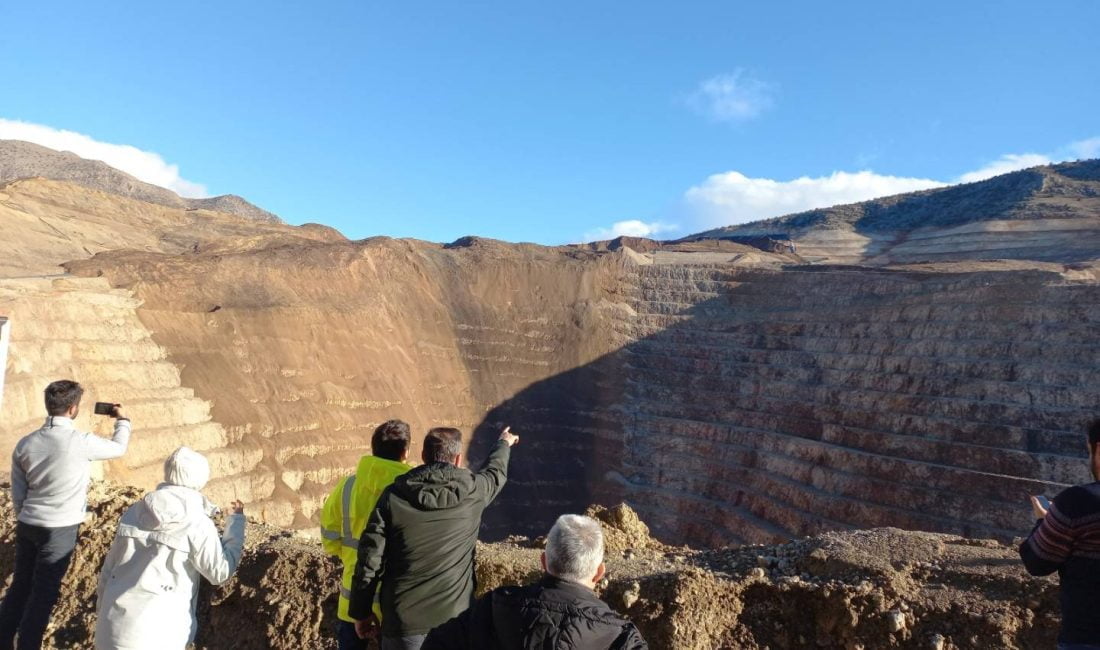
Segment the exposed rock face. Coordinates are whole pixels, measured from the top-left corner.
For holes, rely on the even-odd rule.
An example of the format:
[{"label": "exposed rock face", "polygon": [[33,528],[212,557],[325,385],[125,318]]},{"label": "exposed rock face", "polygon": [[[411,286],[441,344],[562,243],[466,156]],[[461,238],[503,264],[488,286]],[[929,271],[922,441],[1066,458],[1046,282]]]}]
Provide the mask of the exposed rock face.
[{"label": "exposed rock face", "polygon": [[[7,373],[0,430],[0,447],[10,451],[21,437],[41,426],[44,416],[42,391],[46,384],[57,378],[78,377],[87,392],[77,426],[109,437],[113,420],[93,414],[93,401],[121,402],[140,427],[125,457],[99,468],[116,479],[150,487],[162,480],[164,459],[177,447],[185,444],[208,455],[214,477],[236,476],[247,451],[227,449],[229,440],[222,426],[211,421],[208,402],[180,384],[180,372],[136,316],[137,301],[125,290],[112,289],[103,278],[43,278],[0,279],[0,310],[11,319],[13,352]],[[219,490],[226,478],[211,485],[211,496],[227,501],[233,498],[231,489]]]},{"label": "exposed rock face", "polygon": [[18,179],[39,177],[69,182],[89,188],[162,206],[184,209],[204,209],[228,213],[264,222],[281,223],[279,217],[258,207],[235,195],[225,195],[201,199],[182,198],[170,190],[143,182],[100,161],[84,159],[70,152],[61,152],[28,142],[13,140],[0,140],[0,184]]},{"label": "exposed rock face", "polygon": [[[629,499],[664,541],[710,545],[783,540],[820,531],[886,525],[1006,539],[1030,527],[1024,494],[1048,493],[1085,478],[1080,431],[1098,402],[1100,266],[1093,262],[940,262],[861,268],[798,264],[805,251],[777,251],[730,242],[616,242],[600,246],[550,248],[467,238],[446,246],[381,238],[352,243],[321,227],[291,228],[217,213],[163,208],[54,181],[30,180],[4,186],[0,214],[16,236],[0,241],[9,276],[24,268],[44,274],[62,260],[79,280],[8,279],[0,308],[13,313],[9,389],[0,413],[0,439],[8,445],[34,425],[41,387],[61,374],[84,379],[105,399],[150,404],[134,423],[152,431],[127,458],[107,468],[107,474],[151,487],[158,460],[174,444],[188,442],[216,457],[216,495],[243,498],[264,521],[310,530],[326,490],[366,452],[372,427],[391,416],[409,420],[419,435],[431,425],[455,425],[473,434],[469,452],[476,464],[505,423],[523,435],[504,496],[485,518],[487,536],[543,532],[556,515],[595,503]],[[1086,165],[1040,169],[1048,189],[1080,194],[1071,218],[1088,221],[1090,168]],[[1025,207],[1041,200],[1020,177],[1023,207],[993,213],[1035,225]],[[1093,228],[1064,257],[1076,261],[1099,230]],[[971,227],[959,213],[943,227]]]},{"label": "exposed rock face", "polygon": [[690,236],[688,240],[727,238],[745,241],[775,235],[789,236],[796,244],[798,254],[813,262],[856,264],[881,264],[970,259],[1018,259],[1060,261],[1094,260],[1100,247],[1100,160],[1089,160],[1027,169],[979,182],[815,210],[743,225],[725,227]]},{"label": "exposed rock face", "polygon": [[346,241],[344,237],[330,227],[312,226],[296,228],[279,223],[262,222],[208,209],[187,209],[153,204],[68,183],[38,178],[0,183],[0,220],[4,233],[0,240],[0,278],[61,273],[60,264],[75,259],[83,259],[104,251],[125,249],[180,254],[213,248],[219,242],[232,241],[235,249],[277,244],[286,241]]},{"label": "exposed rock face", "polygon": [[[215,252],[181,256],[118,253],[69,266],[77,274],[109,277],[117,286],[131,287],[142,302],[137,315],[182,371],[183,383],[213,403],[213,419],[227,427],[230,449],[250,450],[234,477],[239,493],[266,521],[313,529],[313,516],[331,485],[367,452],[372,428],[391,416],[409,420],[418,434],[412,458],[419,458],[419,439],[430,425],[455,425],[471,433],[491,408],[536,381],[589,363],[622,343],[619,333],[604,329],[605,313],[623,307],[611,301],[622,258],[479,241],[461,248],[378,239],[362,243],[288,245],[241,252]],[[582,470],[597,442],[582,430],[527,437],[513,486],[541,494],[540,512],[559,512],[569,504],[585,504],[603,468],[593,459],[590,475]],[[518,431],[541,414],[533,410],[513,423]],[[560,459],[568,465],[555,473],[544,461]],[[478,435],[495,438],[494,427],[486,425]],[[550,413],[566,406],[542,404],[540,410]]]},{"label": "exposed rock face", "polygon": [[[644,526],[630,510],[619,506],[604,524],[608,539],[632,539],[636,546],[608,552],[609,583],[599,591],[602,598],[638,626],[654,650],[707,650],[811,647],[832,648],[893,648],[1006,649],[1052,647],[1057,630],[1057,587],[1051,578],[1032,578],[1021,572],[1015,550],[993,541],[886,529],[831,534],[779,546],[701,551],[668,548],[637,534]],[[333,650],[339,565],[321,553],[319,543],[304,541],[272,527],[251,523],[248,527],[244,557],[236,577],[218,589],[206,587],[200,592],[198,650],[297,650],[301,648]],[[55,614],[45,648],[92,648],[96,580],[122,511],[141,496],[140,490],[93,483],[89,501],[92,522],[85,526]],[[539,550],[523,542],[479,545],[476,571],[482,592],[505,584],[525,584],[539,576]],[[0,576],[11,572],[14,526],[6,484],[0,489]]]}]

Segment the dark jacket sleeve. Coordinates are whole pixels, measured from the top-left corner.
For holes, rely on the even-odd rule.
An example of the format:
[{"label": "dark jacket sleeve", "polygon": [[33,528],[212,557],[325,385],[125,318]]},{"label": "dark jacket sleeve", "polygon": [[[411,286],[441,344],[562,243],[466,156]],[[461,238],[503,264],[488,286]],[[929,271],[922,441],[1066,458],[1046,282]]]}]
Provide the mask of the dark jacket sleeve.
[{"label": "dark jacket sleeve", "polygon": [[489,456],[484,466],[475,476],[476,490],[486,504],[491,503],[499,494],[507,480],[507,472],[509,464],[511,448],[508,444],[502,441],[498,441]]},{"label": "dark jacket sleeve", "polygon": [[1075,488],[1069,488],[1056,497],[1045,517],[1039,521],[1028,538],[1020,547],[1019,551],[1025,567],[1030,574],[1038,576],[1048,575],[1058,570],[1069,557],[1076,543],[1077,532],[1074,521],[1066,512],[1073,513],[1076,499]]},{"label": "dark jacket sleeve", "polygon": [[359,540],[357,559],[352,581],[348,612],[350,617],[357,620],[363,620],[371,616],[375,593],[382,578],[386,540],[386,532],[388,527],[390,491],[388,487],[380,497]]},{"label": "dark jacket sleeve", "polygon": [[642,637],[637,628],[632,624],[627,624],[624,628],[623,632],[609,650],[648,650],[648,644]]},{"label": "dark jacket sleeve", "polygon": [[492,629],[492,591],[473,603],[465,612],[434,628],[427,636],[420,650],[483,650],[491,647]]}]

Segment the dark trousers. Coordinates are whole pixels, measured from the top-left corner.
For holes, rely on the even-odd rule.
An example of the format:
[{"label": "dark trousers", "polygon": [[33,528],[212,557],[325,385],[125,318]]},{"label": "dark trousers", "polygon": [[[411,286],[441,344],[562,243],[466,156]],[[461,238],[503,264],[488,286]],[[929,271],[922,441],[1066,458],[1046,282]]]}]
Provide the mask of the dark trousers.
[{"label": "dark trousers", "polygon": [[367,640],[359,638],[355,630],[355,624],[348,622],[339,619],[336,627],[338,650],[368,650],[369,645]]},{"label": "dark trousers", "polygon": [[[76,543],[79,525],[57,528],[45,528],[18,522],[16,529],[16,549],[13,581],[0,604],[0,650],[39,650],[54,607],[59,597],[61,582],[69,566]],[[13,645],[18,632],[18,645]]]}]

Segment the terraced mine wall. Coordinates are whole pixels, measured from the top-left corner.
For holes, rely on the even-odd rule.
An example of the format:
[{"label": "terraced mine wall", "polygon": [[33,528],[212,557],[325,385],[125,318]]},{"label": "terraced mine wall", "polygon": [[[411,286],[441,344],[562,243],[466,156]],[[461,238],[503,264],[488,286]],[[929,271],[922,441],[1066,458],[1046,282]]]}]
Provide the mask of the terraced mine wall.
[{"label": "terraced mine wall", "polygon": [[370,429],[389,416],[409,420],[419,434],[431,425],[452,425],[473,433],[469,454],[476,464],[506,422],[525,437],[514,455],[511,484],[486,518],[486,538],[543,533],[557,513],[624,498],[639,510],[663,540],[703,545],[777,541],[827,530],[884,525],[1006,539],[1029,529],[1026,494],[1053,492],[1086,478],[1081,431],[1098,403],[1100,286],[1062,273],[1029,270],[945,272],[834,267],[747,267],[684,254],[670,256],[550,249],[471,240],[451,248],[408,241],[374,240],[177,256],[117,252],[69,266],[75,274],[101,275],[142,301],[135,314],[180,373],[180,384],[211,403],[211,418],[225,429],[226,482],[268,522],[308,529],[329,487],[367,451]]},{"label": "terraced mine wall", "polygon": [[44,418],[42,390],[51,380],[77,377],[87,390],[77,426],[109,437],[113,421],[92,414],[94,401],[118,401],[124,404],[130,416],[142,425],[124,458],[95,466],[99,475],[108,475],[123,482],[151,487],[162,479],[164,457],[184,443],[207,454],[216,477],[209,489],[212,498],[232,500],[232,478],[241,466],[235,451],[228,450],[225,429],[211,421],[209,403],[181,384],[180,373],[138,318],[136,310],[140,303],[128,290],[112,288],[103,278],[38,277],[0,280],[0,312],[9,316],[6,328],[10,333],[10,355],[0,412],[0,448],[10,451],[21,437],[41,426]]},{"label": "terraced mine wall", "polygon": [[[333,483],[354,467],[360,455],[369,452],[370,433],[379,422],[396,416],[411,422],[417,435],[412,457],[418,460],[420,439],[429,426],[448,425],[472,432],[492,408],[537,381],[587,364],[621,345],[618,335],[604,328],[605,313],[621,308],[613,299],[624,258],[473,241],[455,248],[411,242],[377,240],[361,244],[284,246],[244,252],[188,255],[116,254],[69,266],[78,273],[108,277],[114,285],[132,289],[142,304],[136,314],[180,370],[182,383],[212,403],[211,416],[226,429],[226,450],[237,462],[230,478],[237,492],[266,522],[306,529],[315,529],[315,514]],[[568,442],[559,434],[526,438],[513,485],[519,490],[524,480],[539,481],[559,458],[588,454],[591,437]],[[589,499],[592,487],[570,467],[568,493],[543,492],[538,521]],[[510,424],[521,432],[535,412]]]},{"label": "terraced mine wall", "polygon": [[[597,458],[608,492],[627,498],[665,539],[712,545],[780,540],[830,530],[883,525],[1006,539],[1030,528],[1027,494],[1055,494],[1067,484],[1087,481],[1083,432],[1098,403],[1100,286],[1068,281],[1063,274],[1033,271],[940,273],[802,266],[779,271],[717,266],[651,265],[634,267],[623,283],[633,314],[617,310],[610,326],[633,340],[594,364],[539,383],[493,411],[489,419],[517,420],[526,409],[552,409],[572,385],[600,387],[579,392],[568,411],[524,425],[547,436],[570,428],[615,444],[614,456]],[[517,500],[503,519],[518,519],[534,508],[539,494],[512,490],[507,498]]]}]

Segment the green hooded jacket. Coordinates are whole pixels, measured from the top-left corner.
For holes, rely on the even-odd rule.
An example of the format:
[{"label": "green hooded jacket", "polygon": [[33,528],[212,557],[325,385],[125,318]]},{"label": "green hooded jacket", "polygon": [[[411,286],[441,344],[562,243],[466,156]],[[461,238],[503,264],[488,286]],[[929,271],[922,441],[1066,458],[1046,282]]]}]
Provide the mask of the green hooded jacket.
[{"label": "green hooded jacket", "polygon": [[474,553],[483,510],[498,496],[506,481],[510,446],[502,441],[496,444],[482,470],[477,473],[446,463],[433,463],[420,466],[399,477],[382,494],[359,540],[358,557],[352,582],[349,615],[358,621],[368,617],[376,590],[381,586],[382,636],[391,638],[420,635],[465,611],[473,601],[475,588]]}]

